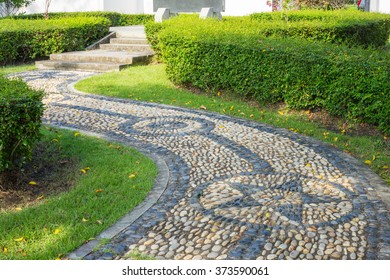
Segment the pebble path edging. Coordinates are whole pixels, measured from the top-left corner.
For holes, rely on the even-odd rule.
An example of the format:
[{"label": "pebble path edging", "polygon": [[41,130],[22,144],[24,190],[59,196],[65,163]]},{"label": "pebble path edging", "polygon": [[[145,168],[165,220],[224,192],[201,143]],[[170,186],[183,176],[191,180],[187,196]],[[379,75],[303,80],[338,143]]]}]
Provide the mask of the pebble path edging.
[{"label": "pebble path edging", "polygon": [[325,143],[285,130],[250,121],[203,111],[185,109],[171,106],[105,97],[79,93],[71,89],[70,85],[94,73],[51,71],[25,71],[16,75],[34,87],[44,89],[48,94],[44,101],[46,105],[44,120],[46,124],[85,131],[135,147],[147,154],[156,156],[155,161],[161,161],[159,167],[166,165],[166,170],[160,174],[159,192],[150,194],[158,201],[151,202],[139,213],[140,217],[116,228],[109,230],[111,241],[98,250],[82,249],[82,259],[128,259],[128,252],[135,251],[160,259],[318,259],[390,259],[390,188],[375,174],[357,160]]}]

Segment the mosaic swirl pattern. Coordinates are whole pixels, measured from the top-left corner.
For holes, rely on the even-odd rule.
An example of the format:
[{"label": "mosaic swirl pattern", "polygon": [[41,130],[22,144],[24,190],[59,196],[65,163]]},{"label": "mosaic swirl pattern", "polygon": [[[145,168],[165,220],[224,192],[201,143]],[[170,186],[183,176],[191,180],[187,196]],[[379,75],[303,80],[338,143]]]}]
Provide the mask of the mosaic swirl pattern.
[{"label": "mosaic swirl pattern", "polygon": [[380,200],[375,188],[384,186],[377,177],[348,156],[326,145],[288,131],[206,112],[194,111],[168,106],[152,104],[75,93],[66,88],[68,84],[92,74],[87,73],[47,71],[34,71],[20,74],[30,85],[43,88],[49,93],[46,99],[45,123],[94,132],[137,147],[142,147],[164,159],[169,169],[168,185],[159,200],[139,218],[100,249],[89,253],[84,259],[129,259],[129,253],[136,251],[160,259],[323,259],[389,259],[390,248],[388,202]]}]

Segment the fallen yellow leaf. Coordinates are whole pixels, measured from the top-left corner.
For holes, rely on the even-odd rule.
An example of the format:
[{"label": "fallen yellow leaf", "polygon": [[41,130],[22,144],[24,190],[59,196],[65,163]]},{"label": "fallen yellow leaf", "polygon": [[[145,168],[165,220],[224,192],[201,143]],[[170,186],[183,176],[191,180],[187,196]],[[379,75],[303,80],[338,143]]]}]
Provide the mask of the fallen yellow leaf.
[{"label": "fallen yellow leaf", "polygon": [[311,165],[312,164],[308,163],[304,166],[309,167],[311,167]]},{"label": "fallen yellow leaf", "polygon": [[198,108],[202,110],[207,110],[207,108],[203,105],[202,105]]},{"label": "fallen yellow leaf", "polygon": [[52,142],[58,142],[58,139],[53,139]]},{"label": "fallen yellow leaf", "polygon": [[372,163],[372,161],[370,160],[365,160],[364,163],[368,165],[371,165]]},{"label": "fallen yellow leaf", "polygon": [[250,118],[253,118],[254,116],[254,114],[252,114],[251,113]]},{"label": "fallen yellow leaf", "polygon": [[8,253],[8,250],[5,246],[3,249],[3,253],[6,254]]},{"label": "fallen yellow leaf", "polygon": [[84,222],[88,222],[90,220],[83,218],[82,221]]},{"label": "fallen yellow leaf", "polygon": [[389,166],[383,166],[383,169],[389,169]]},{"label": "fallen yellow leaf", "polygon": [[31,181],[27,184],[32,185],[37,185],[37,182],[33,181]]},{"label": "fallen yellow leaf", "polygon": [[55,235],[59,234],[61,231],[60,229],[55,229],[54,232]]},{"label": "fallen yellow leaf", "polygon": [[91,169],[88,167],[86,167],[80,170],[80,172],[83,172],[81,173],[85,174]]},{"label": "fallen yellow leaf", "polygon": [[219,96],[221,96],[221,93],[219,92],[216,94]]},{"label": "fallen yellow leaf", "polygon": [[74,133],[75,138],[76,137],[81,135],[79,134],[81,133],[78,132]]},{"label": "fallen yellow leaf", "polygon": [[232,106],[228,109],[230,109],[230,111],[234,110],[234,106]]},{"label": "fallen yellow leaf", "polygon": [[101,225],[104,223],[100,220],[96,220],[96,224],[97,222],[100,226]]},{"label": "fallen yellow leaf", "polygon": [[271,215],[268,211],[266,214],[266,218],[270,218],[271,216]]},{"label": "fallen yellow leaf", "polygon": [[99,193],[105,191],[102,189],[98,189],[94,191],[97,193]]},{"label": "fallen yellow leaf", "polygon": [[22,208],[18,207],[16,209],[15,207],[15,211],[22,211]]},{"label": "fallen yellow leaf", "polygon": [[22,237],[14,239],[15,242],[20,242],[24,241],[24,237]]},{"label": "fallen yellow leaf", "polygon": [[221,125],[218,127],[221,129],[225,128],[225,126]]},{"label": "fallen yellow leaf", "polygon": [[129,178],[131,178],[131,179],[136,177],[136,175],[135,174],[131,174],[130,176],[129,174]]},{"label": "fallen yellow leaf", "polygon": [[282,111],[278,111],[278,114],[283,115],[284,115],[284,112]]}]

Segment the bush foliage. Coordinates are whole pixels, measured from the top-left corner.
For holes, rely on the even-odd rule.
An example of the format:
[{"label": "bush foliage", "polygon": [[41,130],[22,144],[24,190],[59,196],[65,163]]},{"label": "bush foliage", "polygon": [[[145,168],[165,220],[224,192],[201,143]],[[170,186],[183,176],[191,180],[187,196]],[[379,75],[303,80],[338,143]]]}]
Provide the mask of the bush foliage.
[{"label": "bush foliage", "polygon": [[[153,15],[139,14],[123,14],[115,12],[103,12],[97,11],[99,12],[70,12],[64,13],[66,12],[50,13],[48,14],[50,19],[56,19],[78,17],[100,17],[105,18],[109,20],[111,26],[121,26],[136,25],[140,25],[144,24],[149,21],[153,20]],[[16,19],[29,19],[31,20],[44,19],[44,14],[30,14],[26,15],[21,15],[11,18]]]},{"label": "bush foliage", "polygon": [[198,20],[192,17],[182,16],[173,19],[158,27],[153,24],[147,24],[148,38],[154,38],[154,47],[161,52],[163,61],[167,64],[167,73],[171,80],[179,84],[189,84],[205,90],[226,90],[264,102],[273,102],[284,101],[292,108],[324,108],[332,114],[377,125],[385,132],[390,133],[390,102],[388,98],[390,87],[390,56],[388,52],[332,44],[327,42],[315,42],[294,38],[267,37],[257,31],[247,19],[228,19],[221,22],[214,20]]},{"label": "bush foliage", "polygon": [[18,80],[8,80],[0,75],[0,171],[11,169],[16,166],[21,164],[31,156],[33,143],[39,138],[39,133],[43,111],[43,106],[42,102],[43,92],[32,90],[23,82]]},{"label": "bush foliage", "polygon": [[39,57],[49,56],[51,53],[55,53],[67,51],[82,50],[90,44],[105,36],[108,32],[110,21],[104,18],[90,17],[76,17],[72,18],[67,18],[47,20],[25,20],[6,19],[0,20],[0,64],[7,64],[19,60],[33,59]]}]

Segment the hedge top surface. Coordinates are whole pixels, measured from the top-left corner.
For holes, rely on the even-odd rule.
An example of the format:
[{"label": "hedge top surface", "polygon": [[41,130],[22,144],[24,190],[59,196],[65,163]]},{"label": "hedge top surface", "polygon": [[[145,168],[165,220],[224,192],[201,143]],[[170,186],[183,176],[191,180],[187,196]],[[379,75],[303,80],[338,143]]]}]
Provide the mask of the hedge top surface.
[{"label": "hedge top surface", "polygon": [[32,90],[28,85],[20,80],[16,79],[17,80],[11,80],[6,78],[1,75],[0,76],[0,102],[7,102],[12,99],[17,98],[27,97],[28,96],[40,99],[44,95],[43,91]]},{"label": "hedge top surface", "polygon": [[373,12],[368,13],[360,11],[354,10],[331,10],[327,11],[321,10],[292,10],[290,11],[269,12],[263,13],[255,13],[249,16],[254,20],[265,21],[276,21],[280,20],[285,21],[310,21],[314,20],[331,21],[345,21],[354,20],[352,21],[361,20],[365,21],[370,20],[390,20],[390,14],[372,13]]},{"label": "hedge top surface", "polygon": [[101,24],[105,26],[110,26],[110,20],[100,17],[73,17],[71,18],[62,18],[45,20],[13,19],[5,19],[1,20],[0,28],[0,32],[4,32],[21,31],[21,30],[28,31],[40,30],[63,29],[67,28],[78,27],[88,25]]}]

